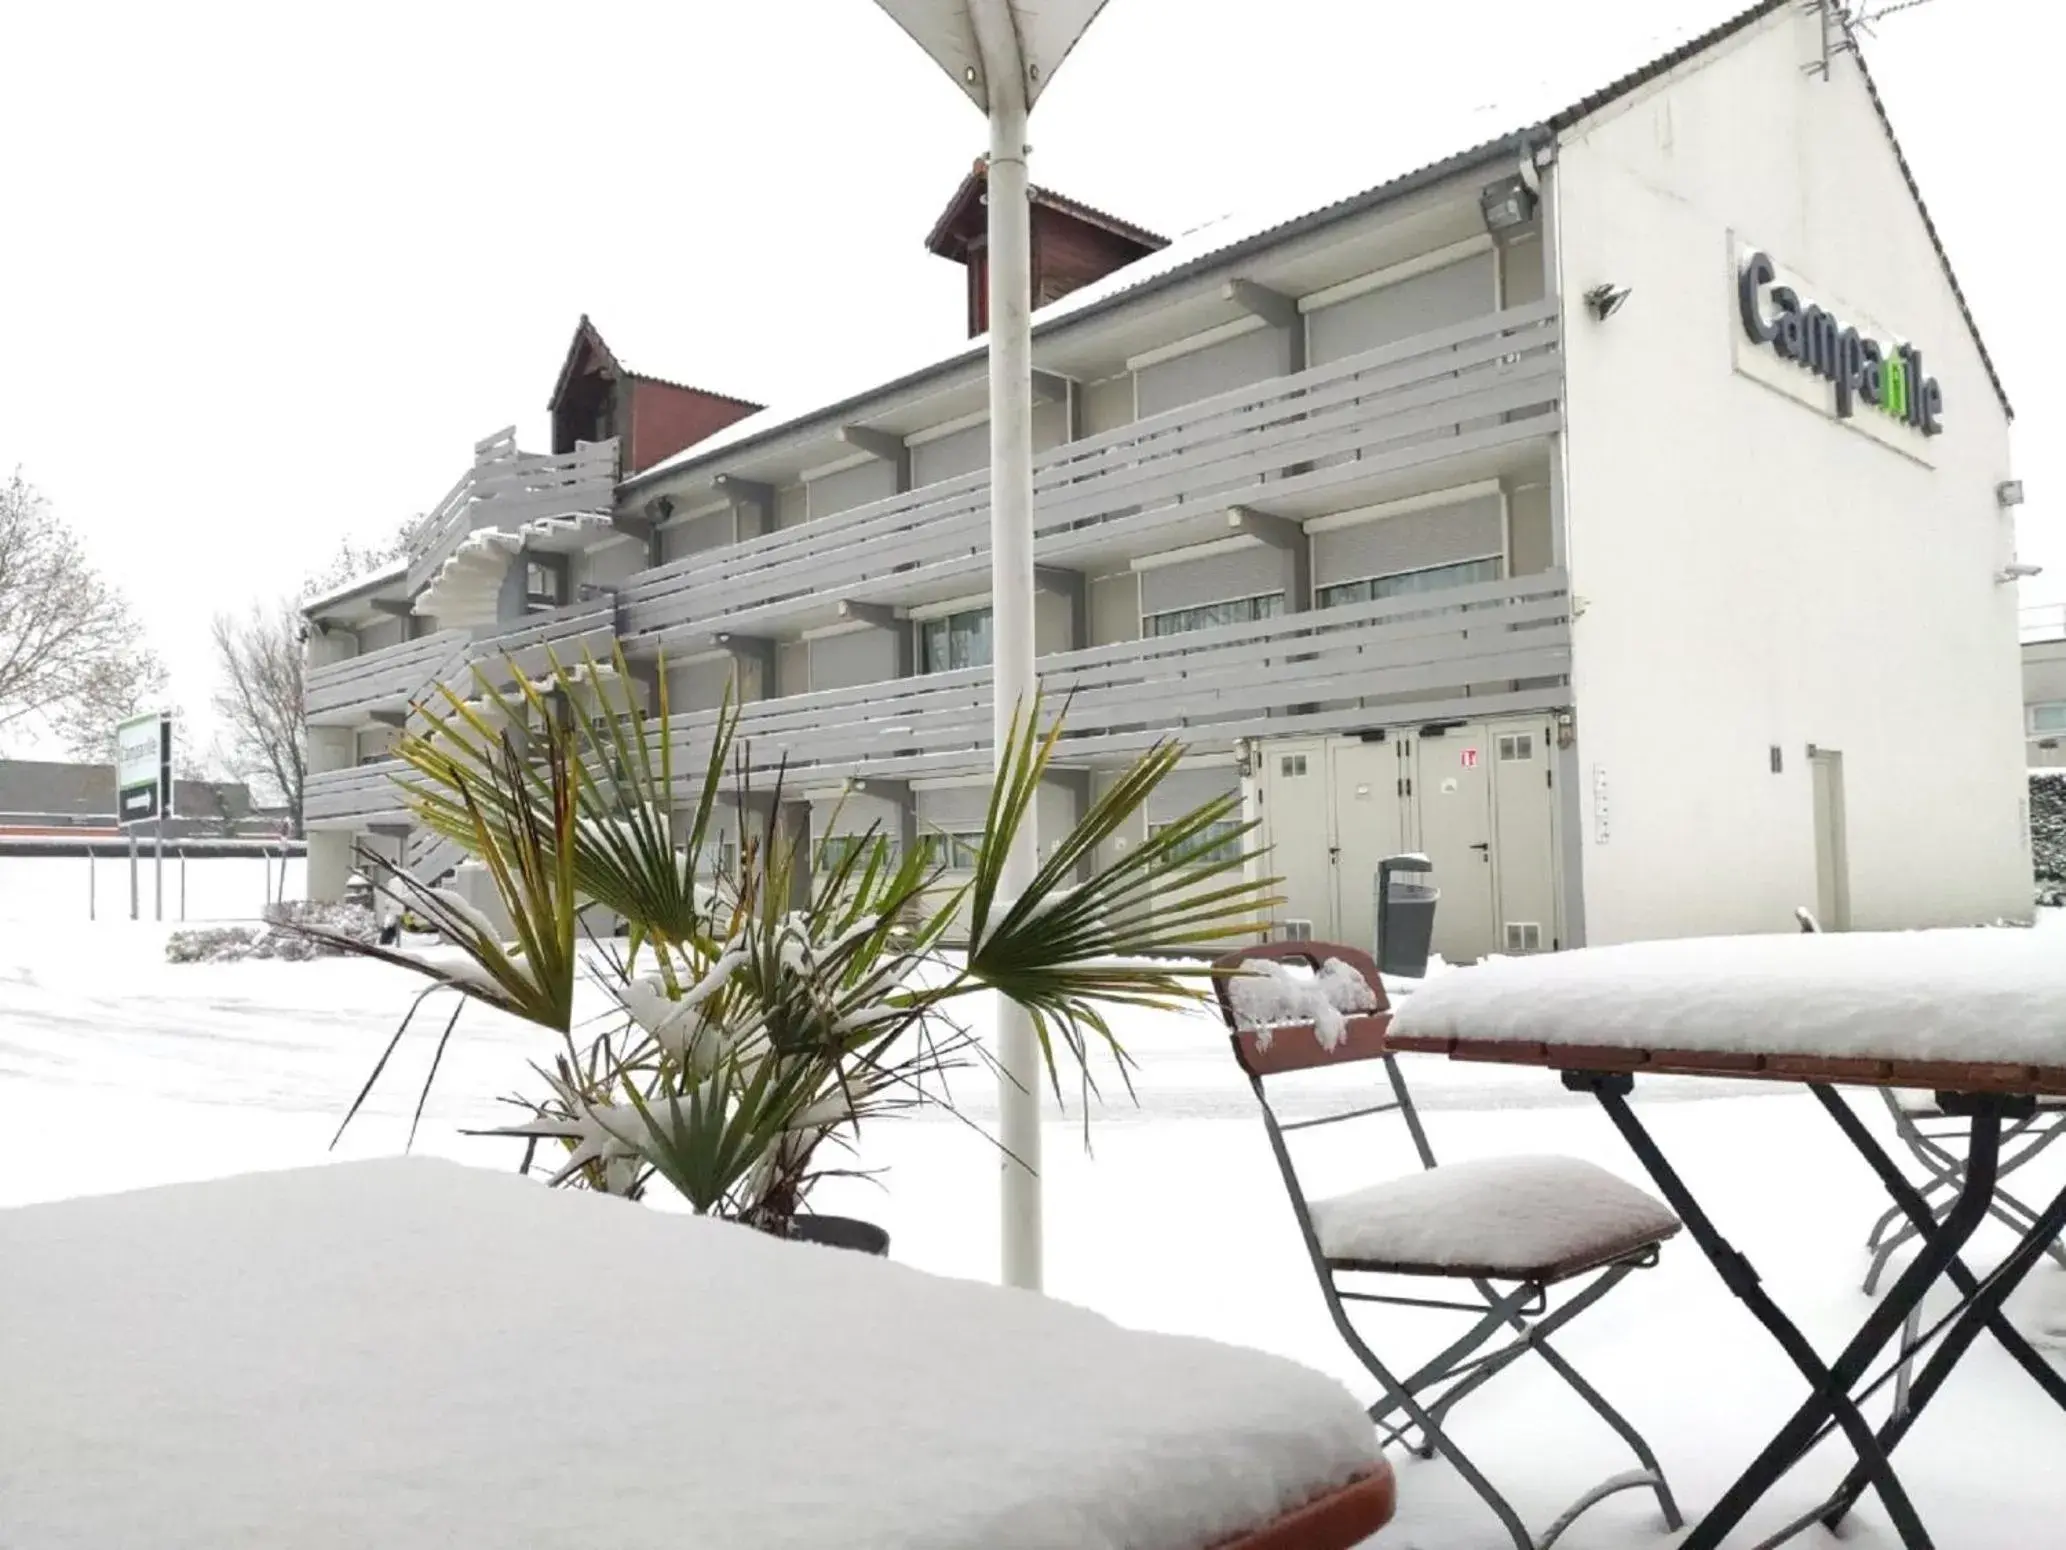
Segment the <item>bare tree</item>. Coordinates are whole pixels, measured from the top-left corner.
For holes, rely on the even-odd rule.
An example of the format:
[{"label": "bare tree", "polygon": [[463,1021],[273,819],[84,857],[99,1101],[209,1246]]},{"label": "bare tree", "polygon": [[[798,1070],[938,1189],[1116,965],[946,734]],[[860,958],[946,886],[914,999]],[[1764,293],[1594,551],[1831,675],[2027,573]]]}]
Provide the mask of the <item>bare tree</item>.
[{"label": "bare tree", "polygon": [[122,594],[96,571],[73,533],[17,469],[0,489],[0,736],[37,727],[57,734],[75,755],[106,759],[112,728],[120,719],[150,705],[164,690],[165,675]]},{"label": "bare tree", "polygon": [[300,833],[307,768],[302,625],[297,608],[282,600],[270,605],[255,605],[243,618],[219,613],[211,625],[220,679],[211,704],[227,732],[227,764],[237,777],[282,800],[295,833]]},{"label": "bare tree", "polygon": [[313,597],[336,590],[399,561],[409,554],[427,520],[422,513],[401,521],[390,536],[378,542],[360,542],[346,535],[331,558],[308,576],[302,590],[303,597]]}]

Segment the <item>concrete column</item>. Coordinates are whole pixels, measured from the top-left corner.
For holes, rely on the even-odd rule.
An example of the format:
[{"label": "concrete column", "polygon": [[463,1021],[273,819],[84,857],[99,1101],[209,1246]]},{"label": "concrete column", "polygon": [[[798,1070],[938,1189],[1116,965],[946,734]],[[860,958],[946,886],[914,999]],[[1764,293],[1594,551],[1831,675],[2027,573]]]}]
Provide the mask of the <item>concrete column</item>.
[{"label": "concrete column", "polygon": [[347,831],[323,830],[309,832],[306,837],[307,851],[307,890],[310,901],[332,903],[341,899],[353,868],[352,837]]}]

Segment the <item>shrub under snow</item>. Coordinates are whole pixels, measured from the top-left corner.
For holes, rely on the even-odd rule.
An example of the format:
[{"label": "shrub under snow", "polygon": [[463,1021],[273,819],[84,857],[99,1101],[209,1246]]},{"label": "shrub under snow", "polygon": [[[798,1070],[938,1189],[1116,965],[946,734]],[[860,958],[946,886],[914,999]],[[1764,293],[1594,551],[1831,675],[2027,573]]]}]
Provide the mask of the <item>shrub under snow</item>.
[{"label": "shrub under snow", "polygon": [[167,941],[167,959],[173,963],[226,962],[257,958],[299,961],[338,954],[338,950],[286,928],[292,925],[317,926],[371,943],[378,938],[379,921],[372,911],[360,905],[293,901],[267,906],[265,924],[187,928],[173,933]]},{"label": "shrub under snow", "polygon": [[2066,768],[2031,770],[2029,777],[2032,849],[2039,904],[2055,906],[2066,905]]}]

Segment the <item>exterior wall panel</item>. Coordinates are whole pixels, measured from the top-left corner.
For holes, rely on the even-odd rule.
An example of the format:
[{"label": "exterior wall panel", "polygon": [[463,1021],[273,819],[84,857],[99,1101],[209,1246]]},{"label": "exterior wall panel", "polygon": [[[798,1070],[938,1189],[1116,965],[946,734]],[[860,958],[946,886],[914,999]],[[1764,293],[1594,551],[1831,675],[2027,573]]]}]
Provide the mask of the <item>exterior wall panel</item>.
[{"label": "exterior wall panel", "polygon": [[1143,418],[1233,389],[1288,373],[1291,364],[1289,341],[1284,331],[1261,326],[1251,331],[1142,368],[1135,374],[1138,415]]},{"label": "exterior wall panel", "polygon": [[1551,491],[1547,484],[1516,486],[1508,494],[1510,556],[1509,569],[1513,575],[1530,575],[1549,570],[1554,562]]},{"label": "exterior wall panel", "polygon": [[898,677],[898,643],[895,631],[873,628],[848,631],[809,641],[810,685],[813,690],[851,687]]},{"label": "exterior wall panel", "polygon": [[1080,390],[1080,416],[1083,433],[1089,436],[1130,424],[1134,420],[1135,388],[1133,375],[1127,374],[1084,385]]},{"label": "exterior wall panel", "polygon": [[625,451],[626,477],[650,467],[756,411],[755,406],[694,389],[648,379],[631,379],[629,427]]},{"label": "exterior wall panel", "polygon": [[733,541],[735,515],[728,509],[708,513],[673,524],[662,531],[664,561],[671,561],[726,546]]},{"label": "exterior wall panel", "polygon": [[1496,255],[1488,251],[1310,312],[1307,318],[1309,365],[1322,365],[1496,311]]},{"label": "exterior wall panel", "polygon": [[1504,554],[1502,502],[1498,495],[1490,495],[1459,503],[1377,519],[1312,535],[1313,576],[1315,588]]},{"label": "exterior wall panel", "polygon": [[887,462],[871,458],[868,462],[834,472],[810,481],[808,487],[808,512],[810,519],[816,520],[890,497],[896,493],[895,469]]},{"label": "exterior wall panel", "polygon": [[1260,545],[1183,562],[1157,566],[1139,573],[1141,614],[1147,615],[1283,591],[1290,586],[1291,568],[1288,556],[1278,549]]},{"label": "exterior wall panel", "polygon": [[918,487],[986,469],[989,463],[989,424],[984,422],[911,447],[912,484]]},{"label": "exterior wall panel", "polygon": [[[1586,604],[1573,628],[1587,940],[1791,930],[1794,909],[1817,897],[1810,745],[1842,753],[1852,923],[1858,930],[1966,924],[2031,914],[2015,590],[1993,582],[2014,541],[1993,489],[2011,474],[2006,419],[1853,56],[1835,55],[1827,82],[1803,68],[1823,55],[1816,16],[1788,7],[1751,26],[1690,71],[1639,93],[1564,142],[1554,171],[1561,293],[1570,297],[1606,275],[1634,290],[1629,310],[1602,326],[1572,328],[1566,342],[1571,592]],[[1943,385],[1945,432],[1902,449],[1838,419],[1832,397],[1808,404],[1732,366],[1743,332],[1734,273],[1740,239],[1823,290],[1815,299],[1902,331]],[[1593,792],[1607,792],[1612,825],[1600,826]]]},{"label": "exterior wall panel", "polygon": [[1117,643],[1139,639],[1141,623],[1141,590],[1139,577],[1130,570],[1116,574],[1093,578],[1089,584],[1091,640],[1084,644],[1093,646]]}]

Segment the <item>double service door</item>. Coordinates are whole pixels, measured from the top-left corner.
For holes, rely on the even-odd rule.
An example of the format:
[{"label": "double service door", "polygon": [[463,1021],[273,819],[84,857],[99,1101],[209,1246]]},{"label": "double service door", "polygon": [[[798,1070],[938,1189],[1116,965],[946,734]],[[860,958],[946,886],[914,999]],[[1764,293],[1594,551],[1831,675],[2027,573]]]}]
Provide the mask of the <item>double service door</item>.
[{"label": "double service door", "polygon": [[1417,852],[1429,858],[1441,897],[1435,916],[1434,949],[1450,962],[1471,962],[1488,954],[1547,950],[1556,945],[1553,743],[1554,727],[1546,716],[1390,730],[1380,736],[1300,740],[1265,744],[1259,778],[1271,870],[1284,878],[1282,920],[1309,923],[1313,936],[1369,947],[1375,940],[1375,877],[1386,856]]}]

